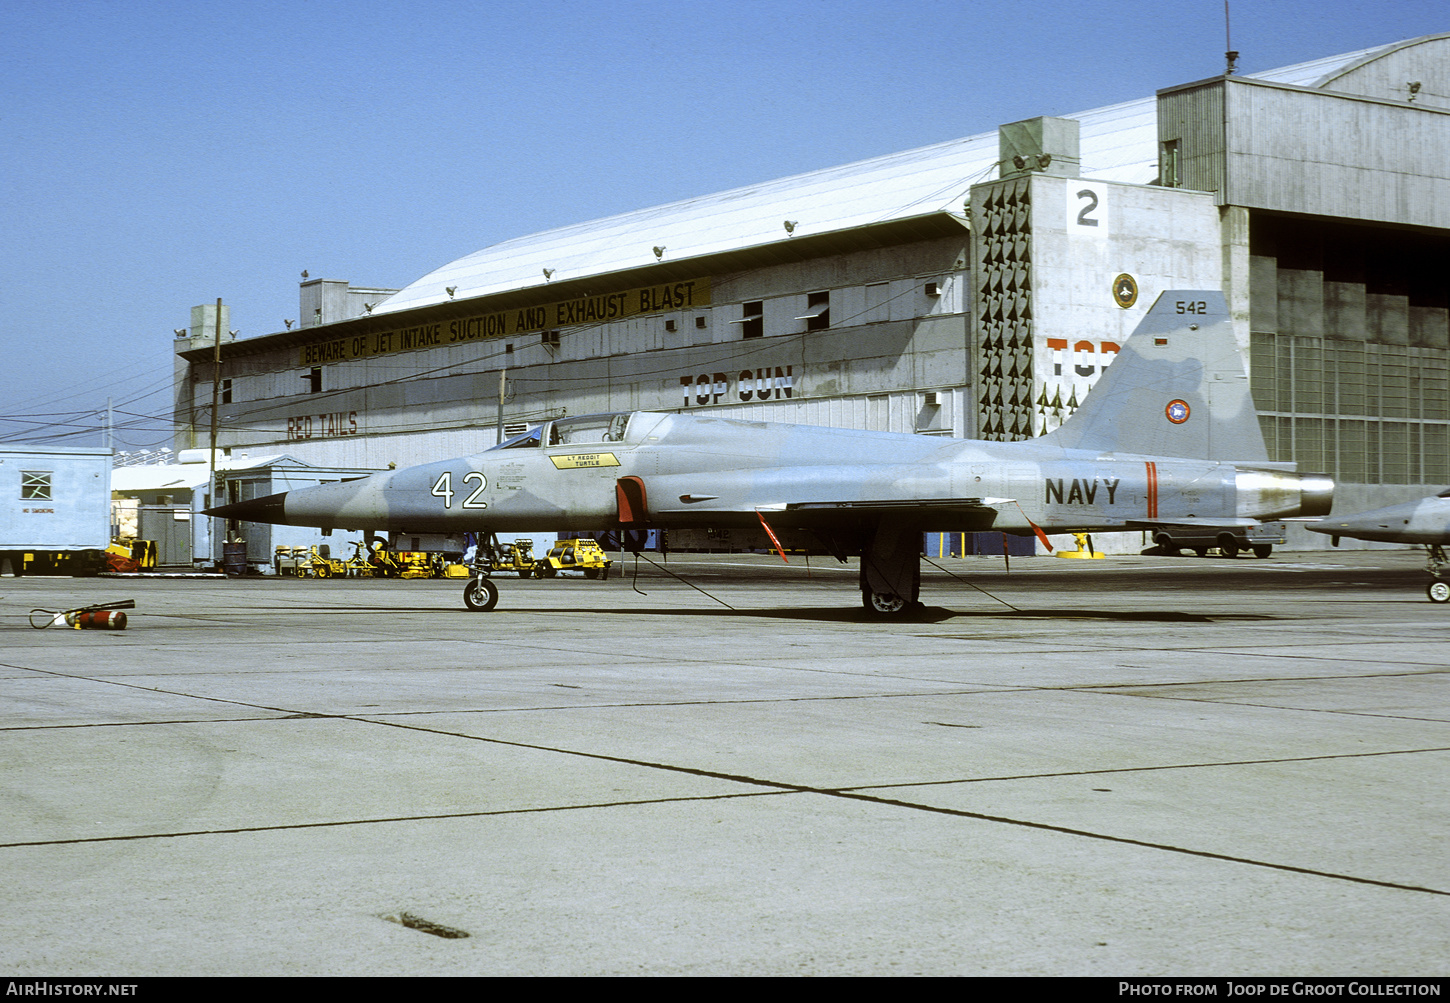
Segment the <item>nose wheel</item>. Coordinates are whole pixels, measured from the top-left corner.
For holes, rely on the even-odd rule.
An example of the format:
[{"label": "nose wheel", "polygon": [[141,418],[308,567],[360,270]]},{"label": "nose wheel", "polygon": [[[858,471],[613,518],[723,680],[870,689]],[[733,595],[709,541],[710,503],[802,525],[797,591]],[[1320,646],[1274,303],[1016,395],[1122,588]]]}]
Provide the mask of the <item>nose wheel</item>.
[{"label": "nose wheel", "polygon": [[488,578],[477,576],[469,581],[464,588],[463,597],[465,605],[470,611],[481,612],[491,611],[496,606],[498,599],[498,590],[496,585]]}]

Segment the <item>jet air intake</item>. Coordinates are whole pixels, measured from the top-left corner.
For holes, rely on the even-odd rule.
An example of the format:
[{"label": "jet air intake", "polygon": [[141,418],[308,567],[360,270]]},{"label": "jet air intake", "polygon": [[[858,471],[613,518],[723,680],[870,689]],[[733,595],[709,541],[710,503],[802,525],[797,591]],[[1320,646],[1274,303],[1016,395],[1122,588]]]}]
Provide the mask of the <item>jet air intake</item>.
[{"label": "jet air intake", "polygon": [[1316,517],[1328,515],[1332,504],[1334,483],[1328,475],[1313,473],[1302,474],[1283,471],[1239,468],[1235,474],[1237,516],[1263,521],[1295,517]]}]

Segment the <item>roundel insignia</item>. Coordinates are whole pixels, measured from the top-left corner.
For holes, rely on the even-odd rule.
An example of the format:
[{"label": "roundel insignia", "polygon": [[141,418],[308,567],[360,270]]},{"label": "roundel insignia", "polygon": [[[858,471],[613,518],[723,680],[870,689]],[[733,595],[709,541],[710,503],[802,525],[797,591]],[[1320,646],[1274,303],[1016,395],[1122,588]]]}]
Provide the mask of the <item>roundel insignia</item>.
[{"label": "roundel insignia", "polygon": [[1184,400],[1174,399],[1167,404],[1165,411],[1167,419],[1173,424],[1181,424],[1187,421],[1190,415],[1190,407]]},{"label": "roundel insignia", "polygon": [[1119,275],[1114,279],[1112,287],[1114,299],[1119,306],[1125,309],[1132,307],[1136,302],[1138,295],[1138,285],[1131,275],[1125,273]]}]

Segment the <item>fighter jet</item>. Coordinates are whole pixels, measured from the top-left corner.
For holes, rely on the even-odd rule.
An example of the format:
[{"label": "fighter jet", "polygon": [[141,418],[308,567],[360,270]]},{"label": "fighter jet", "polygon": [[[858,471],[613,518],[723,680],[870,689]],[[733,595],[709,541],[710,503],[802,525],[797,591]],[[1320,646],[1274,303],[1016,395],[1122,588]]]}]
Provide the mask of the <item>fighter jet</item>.
[{"label": "fighter jet", "polygon": [[1341,537],[1373,541],[1425,545],[1428,555],[1426,570],[1435,578],[1426,589],[1430,600],[1439,603],[1450,602],[1450,584],[1440,578],[1448,563],[1442,546],[1450,542],[1450,488],[1432,497],[1352,515],[1330,519],[1307,525],[1310,530],[1331,536],[1332,545],[1337,546]]},{"label": "fighter jet", "polygon": [[[1022,535],[1135,530],[1163,524],[1229,528],[1329,512],[1334,483],[1325,475],[1295,473],[1293,464],[1269,462],[1221,292],[1170,291],[1162,293],[1077,411],[1063,426],[1036,438],[1012,442],[978,441],[655,412],[636,412],[560,418],[477,454],[222,506],[205,513],[227,519],[390,533],[395,549],[463,550],[463,533],[497,533],[550,525],[580,530],[754,529],[782,548],[823,550],[842,560],[859,555],[859,585],[865,609],[878,616],[899,616],[919,605],[922,532],[994,531]],[[497,600],[496,586],[480,575],[465,590],[466,606],[489,610]]]}]

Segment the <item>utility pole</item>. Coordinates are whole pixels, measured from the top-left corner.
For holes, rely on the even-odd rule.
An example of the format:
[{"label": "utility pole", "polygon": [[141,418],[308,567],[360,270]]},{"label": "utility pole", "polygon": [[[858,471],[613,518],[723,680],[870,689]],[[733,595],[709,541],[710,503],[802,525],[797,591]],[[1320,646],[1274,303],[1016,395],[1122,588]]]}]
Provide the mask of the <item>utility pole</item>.
[{"label": "utility pole", "polygon": [[504,364],[500,370],[497,412],[497,421],[496,444],[501,444],[504,437],[504,422],[503,415],[507,368],[506,363],[507,355]]},{"label": "utility pole", "polygon": [[216,303],[214,358],[214,373],[211,414],[210,443],[210,469],[211,477],[210,490],[211,494],[209,507],[215,507],[223,502],[219,493],[220,480],[217,469],[217,447],[220,391],[222,318],[222,299],[218,297]]}]

